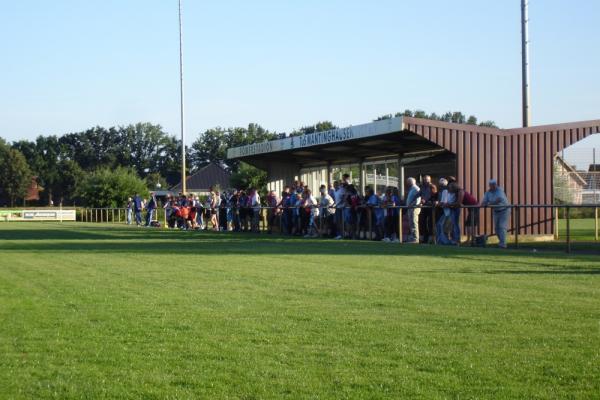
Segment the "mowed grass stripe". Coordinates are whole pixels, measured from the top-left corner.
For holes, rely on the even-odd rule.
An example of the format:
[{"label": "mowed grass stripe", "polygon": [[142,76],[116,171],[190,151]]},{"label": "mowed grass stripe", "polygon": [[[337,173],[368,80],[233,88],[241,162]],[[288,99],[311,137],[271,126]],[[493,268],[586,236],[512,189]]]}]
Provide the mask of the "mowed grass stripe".
[{"label": "mowed grass stripe", "polygon": [[390,245],[384,243],[313,241],[239,235],[181,232],[79,224],[0,224],[0,353],[0,392],[11,398],[452,398],[594,398],[600,391],[600,290],[598,258],[590,256],[570,257],[554,254]]}]

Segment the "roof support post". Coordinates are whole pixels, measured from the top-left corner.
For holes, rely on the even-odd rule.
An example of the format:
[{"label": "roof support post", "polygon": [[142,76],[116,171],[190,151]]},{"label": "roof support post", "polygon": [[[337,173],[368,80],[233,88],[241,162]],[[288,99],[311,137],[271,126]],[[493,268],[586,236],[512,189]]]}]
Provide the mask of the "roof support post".
[{"label": "roof support post", "polygon": [[404,200],[405,196],[405,172],[404,168],[403,155],[399,155],[397,162],[398,164],[398,183],[399,195],[401,200]]},{"label": "roof support post", "polygon": [[359,170],[360,174],[359,179],[360,195],[364,195],[366,179],[366,169],[364,163],[364,159],[361,159],[359,163]]}]

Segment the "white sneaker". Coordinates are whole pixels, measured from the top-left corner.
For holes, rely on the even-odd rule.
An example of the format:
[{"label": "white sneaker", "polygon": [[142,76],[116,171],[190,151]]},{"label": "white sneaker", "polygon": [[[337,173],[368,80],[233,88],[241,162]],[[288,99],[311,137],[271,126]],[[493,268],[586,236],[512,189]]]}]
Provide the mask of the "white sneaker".
[{"label": "white sneaker", "polygon": [[392,241],[387,237],[386,237],[382,239],[382,241],[388,243]]},{"label": "white sneaker", "polygon": [[340,240],[343,238],[341,237],[343,236],[339,235],[335,237],[335,240]]}]

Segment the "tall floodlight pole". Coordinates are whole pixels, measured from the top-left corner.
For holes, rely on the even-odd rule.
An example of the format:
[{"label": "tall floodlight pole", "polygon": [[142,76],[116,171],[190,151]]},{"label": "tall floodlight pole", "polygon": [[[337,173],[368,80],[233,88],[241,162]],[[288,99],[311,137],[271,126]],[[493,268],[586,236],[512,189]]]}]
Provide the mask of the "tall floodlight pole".
[{"label": "tall floodlight pole", "polygon": [[186,182],[186,163],[185,140],[184,111],[184,96],[183,73],[183,48],[182,25],[182,13],[181,0],[178,1],[179,9],[179,53],[180,75],[180,127],[181,131],[182,159],[181,169],[182,183],[182,193],[187,193]]},{"label": "tall floodlight pole", "polygon": [[529,38],[528,25],[529,21],[528,14],[528,0],[521,0],[521,15],[522,37],[522,99],[523,127],[528,127],[530,123],[530,86],[529,81],[530,77],[529,70]]}]

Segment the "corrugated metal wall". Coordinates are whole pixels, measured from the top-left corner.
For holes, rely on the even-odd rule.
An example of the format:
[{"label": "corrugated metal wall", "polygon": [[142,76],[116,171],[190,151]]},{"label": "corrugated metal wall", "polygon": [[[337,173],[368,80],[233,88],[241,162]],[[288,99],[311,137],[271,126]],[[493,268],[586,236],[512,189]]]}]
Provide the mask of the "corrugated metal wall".
[{"label": "corrugated metal wall", "polygon": [[[600,120],[578,123],[544,126],[529,128],[505,130],[404,117],[405,129],[422,136],[457,155],[457,178],[461,186],[481,200],[489,179],[496,178],[505,190],[512,204],[553,204],[553,161],[556,154],[572,144],[594,133],[600,133]],[[553,234],[552,210],[548,209],[520,209],[520,234]],[[491,217],[489,211],[483,215],[481,230],[491,227]]]}]

